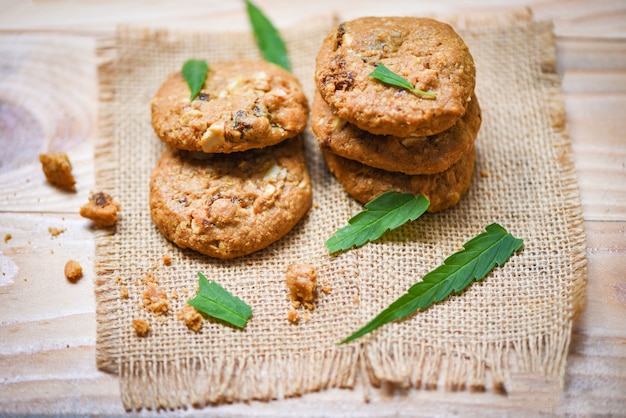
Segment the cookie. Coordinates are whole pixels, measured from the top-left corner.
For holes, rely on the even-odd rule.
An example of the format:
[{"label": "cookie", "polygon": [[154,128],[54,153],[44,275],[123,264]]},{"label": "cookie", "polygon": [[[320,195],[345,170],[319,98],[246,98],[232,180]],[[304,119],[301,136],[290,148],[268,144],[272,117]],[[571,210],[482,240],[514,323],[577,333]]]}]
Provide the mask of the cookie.
[{"label": "cookie", "polygon": [[151,102],[152,125],[157,136],[168,145],[185,150],[212,153],[228,153],[271,146],[302,132],[306,127],[308,115],[308,103],[301,86],[295,76],[278,66],[264,61],[211,62],[204,86],[196,98],[190,102],[190,90],[180,71],[171,74],[161,86]]},{"label": "cookie", "polygon": [[425,195],[430,201],[428,212],[434,213],[450,208],[458,203],[462,195],[466,193],[471,183],[475,161],[475,149],[473,146],[459,161],[443,172],[429,175],[409,175],[391,172],[375,168],[338,156],[327,151],[322,151],[329,169],[350,195],[358,201],[364,204],[386,191],[391,190]]},{"label": "cookie", "polygon": [[[308,211],[312,202],[310,179],[305,162],[302,139],[298,136],[271,147],[239,153],[225,154],[192,153],[167,147],[152,172],[150,182],[150,208],[152,220],[166,238],[182,248],[189,248],[216,258],[227,259],[246,255],[265,248],[289,232]],[[192,158],[199,155],[204,158]]]},{"label": "cookie", "polygon": [[449,129],[439,134],[428,136],[413,136],[402,138],[391,136],[374,135],[357,127],[334,115],[331,109],[317,92],[314,98],[311,113],[311,125],[321,148],[348,159],[355,160],[370,166],[394,172],[400,172],[412,175],[437,173],[445,170],[460,159],[473,145],[481,124],[481,111],[477,98],[473,96],[465,115]]},{"label": "cookie", "polygon": [[[379,135],[391,135],[400,137],[433,135],[449,129],[465,112],[475,87],[475,65],[469,50],[459,35],[447,24],[426,18],[406,17],[364,17],[340,24],[324,40],[316,58],[315,82],[322,96],[338,116],[366,131]],[[383,64],[395,73],[403,77],[416,88],[435,94],[435,99],[415,95],[407,90],[384,84],[369,75],[379,64]]]}]

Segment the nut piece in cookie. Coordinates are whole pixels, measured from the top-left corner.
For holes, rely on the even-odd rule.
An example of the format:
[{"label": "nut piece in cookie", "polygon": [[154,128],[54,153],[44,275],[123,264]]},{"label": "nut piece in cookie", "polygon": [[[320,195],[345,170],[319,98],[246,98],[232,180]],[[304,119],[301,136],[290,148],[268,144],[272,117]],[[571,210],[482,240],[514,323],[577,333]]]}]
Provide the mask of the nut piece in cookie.
[{"label": "nut piece in cookie", "polygon": [[447,209],[457,204],[470,187],[473,174],[476,154],[474,146],[459,161],[443,172],[427,175],[409,175],[391,172],[375,168],[338,156],[327,151],[323,151],[323,155],[330,170],[350,195],[358,201],[364,204],[386,191],[408,192],[416,194],[422,194],[430,200],[429,212],[433,213]]},{"label": "nut piece in cookie", "polygon": [[286,286],[288,287],[294,308],[302,304],[310,310],[313,310],[314,306],[314,301],[316,296],[317,280],[317,272],[313,266],[306,264],[293,263],[287,267],[286,276]]},{"label": "nut piece in cookie", "polygon": [[[323,98],[339,117],[373,134],[406,137],[411,135],[426,136],[437,134],[451,127],[465,112],[475,87],[475,65],[469,50],[461,38],[450,25],[432,19],[412,17],[365,17],[342,23],[325,38],[316,58],[315,82]],[[390,86],[370,76],[378,64],[382,64],[417,88],[435,95],[435,99],[418,96],[404,89]]]},{"label": "nut piece in cookie", "polygon": [[49,153],[47,154],[40,154],[39,159],[42,165],[42,169],[48,182],[55,186],[67,191],[76,191],[75,184],[75,179],[72,173],[72,166],[68,156],[64,153]]},{"label": "nut piece in cookie", "polygon": [[162,141],[175,148],[210,153],[228,153],[266,147],[297,135],[305,129],[308,117],[308,103],[299,82],[295,76],[278,66],[264,61],[231,61],[211,63],[204,86],[194,101],[189,101],[189,88],[180,72],[171,74],[157,92],[151,102],[152,124],[155,132]]},{"label": "nut piece in cookie", "polygon": [[275,146],[233,154],[203,154],[203,159],[196,159],[188,152],[166,148],[153,170],[150,182],[150,207],[152,220],[166,238],[182,248],[189,248],[216,258],[227,259],[243,256],[265,248],[288,233],[308,211],[312,202],[310,179],[304,157],[302,139],[298,137],[286,140]]},{"label": "nut piece in cookie", "polygon": [[99,227],[109,227],[115,225],[117,221],[117,212],[119,211],[120,207],[118,203],[114,202],[112,197],[106,193],[102,192],[98,192],[90,196],[88,203],[82,206],[79,212],[81,216],[91,220]]}]

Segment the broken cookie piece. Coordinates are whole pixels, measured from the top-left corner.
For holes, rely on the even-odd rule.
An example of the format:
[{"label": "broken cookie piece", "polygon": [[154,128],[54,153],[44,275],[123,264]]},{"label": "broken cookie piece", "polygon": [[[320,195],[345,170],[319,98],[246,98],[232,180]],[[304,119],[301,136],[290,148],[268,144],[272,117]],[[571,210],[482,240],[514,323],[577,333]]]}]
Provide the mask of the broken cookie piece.
[{"label": "broken cookie piece", "polygon": [[48,182],[53,185],[64,190],[74,192],[76,191],[75,184],[76,183],[72,172],[72,166],[68,156],[64,153],[50,153],[46,154],[40,154],[39,159],[42,165],[42,169]]},{"label": "broken cookie piece", "polygon": [[113,198],[108,194],[101,191],[90,196],[88,203],[81,207],[80,212],[81,216],[91,220],[99,227],[109,227],[114,225],[117,221],[117,213],[120,209],[119,204],[113,201]]},{"label": "broken cookie piece", "polygon": [[313,266],[306,264],[293,263],[287,267],[286,276],[286,284],[289,290],[294,307],[298,307],[302,304],[310,310],[314,310],[314,301],[316,296],[317,278],[317,272]]},{"label": "broken cookie piece", "polygon": [[148,311],[152,312],[155,316],[164,315],[168,313],[169,307],[167,300],[167,295],[164,290],[157,285],[153,283],[148,283],[142,295],[142,301],[144,306]]},{"label": "broken cookie piece", "polygon": [[82,266],[78,262],[74,260],[70,260],[65,264],[64,271],[65,276],[70,282],[74,283],[78,282],[83,276],[82,270]]},{"label": "broken cookie piece", "polygon": [[137,336],[142,337],[144,337],[148,335],[150,331],[150,326],[148,322],[143,319],[134,319],[132,322],[132,326]]},{"label": "broken cookie piece", "polygon": [[203,319],[201,315],[193,306],[186,304],[177,314],[177,319],[182,320],[187,327],[191,330],[195,332],[199,332],[203,325]]}]

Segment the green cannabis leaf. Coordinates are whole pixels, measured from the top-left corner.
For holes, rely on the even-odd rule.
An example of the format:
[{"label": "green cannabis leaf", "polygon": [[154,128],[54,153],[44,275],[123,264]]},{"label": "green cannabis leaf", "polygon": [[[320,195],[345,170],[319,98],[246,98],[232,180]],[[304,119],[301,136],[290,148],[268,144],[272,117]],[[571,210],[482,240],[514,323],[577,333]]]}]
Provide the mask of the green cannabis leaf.
[{"label": "green cannabis leaf", "polygon": [[382,64],[377,64],[375,70],[368,75],[386,84],[406,89],[418,96],[423,96],[427,98],[435,99],[436,95],[432,93],[423,91],[414,87],[411,83],[401,76],[395,73],[388,68]]},{"label": "green cannabis leaf", "polygon": [[247,13],[259,48],[265,60],[278,65],[291,72],[291,68],[287,51],[285,44],[278,31],[271,22],[257,6],[250,1],[246,0]]},{"label": "green cannabis leaf", "polygon": [[408,292],[396,300],[366,325],[342,341],[341,344],[349,342],[358,338],[389,322],[407,317],[417,311],[426,309],[435,303],[440,302],[452,294],[461,292],[471,284],[473,280],[480,281],[497,265],[501,266],[514,252],[519,250],[523,244],[523,240],[514,237],[510,234],[500,225],[494,223],[486,227],[486,231],[473,238],[464,244],[464,249],[455,253],[446,259],[443,264],[425,275],[422,281],[415,284],[409,288]]},{"label": "green cannabis leaf", "polygon": [[213,281],[209,282],[203,274],[198,271],[199,281],[199,290],[197,296],[187,302],[187,303],[197,309],[198,311],[214,318],[222,320],[238,328],[244,328],[252,313],[251,307],[237,297],[230,293],[217,283]]},{"label": "green cannabis leaf", "polygon": [[196,97],[201,90],[205,82],[209,67],[205,60],[190,59],[185,62],[182,68],[182,73],[191,91],[190,101]]},{"label": "green cannabis leaf", "polygon": [[329,252],[333,253],[349,249],[355,246],[357,247],[380,238],[388,230],[392,230],[409,221],[413,221],[419,217],[428,209],[430,202],[425,196],[408,193],[400,193],[388,190],[366,204],[365,209],[349,219],[348,225],[340,229],[324,243]]}]

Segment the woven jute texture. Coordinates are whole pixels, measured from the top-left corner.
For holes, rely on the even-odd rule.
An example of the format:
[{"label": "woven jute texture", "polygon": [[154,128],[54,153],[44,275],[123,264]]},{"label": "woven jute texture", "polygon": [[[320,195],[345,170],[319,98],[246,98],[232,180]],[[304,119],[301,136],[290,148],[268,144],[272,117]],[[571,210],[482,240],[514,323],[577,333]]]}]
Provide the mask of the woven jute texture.
[{"label": "woven jute texture", "polygon": [[[260,57],[251,33],[203,33],[119,27],[115,38],[99,44],[101,103],[99,142],[97,148],[97,184],[121,203],[120,219],[114,231],[99,231],[97,238],[97,364],[101,370],[119,374],[123,404],[128,410],[170,408],[238,401],[278,399],[333,387],[355,388],[389,382],[408,387],[427,389],[442,385],[451,390],[504,390],[519,371],[563,380],[572,324],[584,295],[585,247],[579,196],[573,168],[571,145],[564,126],[564,108],[555,67],[555,47],[549,22],[536,22],[527,11],[489,15],[441,16],[455,27],[469,46],[477,64],[477,92],[483,111],[483,123],[477,141],[477,166],[471,189],[457,206],[439,214],[429,214],[384,236],[380,241],[334,256],[328,255],[323,242],[361,208],[328,172],[311,131],[306,131],[305,150],[313,185],[314,205],[309,214],[286,236],[266,249],[238,260],[220,261],[177,247],[167,242],[151,222],[148,205],[149,177],[163,147],[151,129],[149,101],[167,75],[191,57],[213,61]],[[386,326],[348,345],[336,344],[374,316],[493,221],[526,241],[522,251],[464,292],[407,319]],[[255,313],[243,331],[207,319],[197,335],[176,318],[176,314],[195,293],[199,270],[248,303]],[[334,23],[330,17],[283,30],[294,69],[311,99],[315,56],[322,40]],[[330,293],[320,292],[314,311],[299,311],[301,321],[296,326],[287,320],[290,303],[285,282],[286,267],[295,262],[312,264],[318,271],[318,281],[333,289]],[[142,292],[150,275],[168,295],[170,314],[156,318],[142,308]],[[152,331],[145,339],[136,336],[130,323],[138,317],[149,321]],[[161,261],[165,254],[173,258],[169,267]],[[122,287],[128,289],[128,298],[121,297]]]}]

